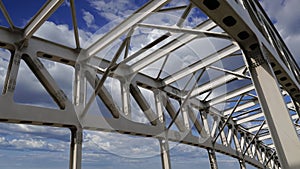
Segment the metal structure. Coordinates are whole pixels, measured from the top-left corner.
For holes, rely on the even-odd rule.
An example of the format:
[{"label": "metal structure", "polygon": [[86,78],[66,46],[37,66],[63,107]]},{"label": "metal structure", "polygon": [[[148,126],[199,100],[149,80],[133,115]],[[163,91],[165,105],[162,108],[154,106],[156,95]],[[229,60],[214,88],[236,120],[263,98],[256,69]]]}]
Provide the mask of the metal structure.
[{"label": "metal structure", "polygon": [[[299,116],[300,90],[300,71],[294,59],[258,2],[254,0],[191,0],[187,6],[167,6],[170,0],[151,0],[85,49],[82,46],[78,31],[74,0],[70,0],[76,48],[71,48],[34,36],[41,26],[62,4],[64,0],[48,0],[23,29],[16,28],[4,4],[0,1],[1,9],[10,27],[0,29],[0,45],[11,52],[3,93],[0,97],[0,122],[52,126],[70,128],[72,132],[70,147],[70,169],[81,169],[82,135],[83,130],[103,131],[158,138],[161,148],[162,168],[171,169],[168,141],[180,142],[208,150],[209,161],[212,169],[218,168],[215,152],[219,152],[238,159],[242,168],[248,163],[258,168],[273,168],[296,169],[300,168]],[[17,104],[13,99],[21,59],[25,62],[57,104],[60,109],[54,109]],[[42,63],[41,58],[72,66],[75,72],[73,98],[68,98]],[[158,30],[162,32],[160,36],[134,52],[130,52],[133,35],[141,29]],[[183,11],[175,26],[151,24],[145,21],[152,15],[170,12]],[[206,18],[194,27],[183,27],[184,23],[191,10],[197,8]],[[200,48],[202,38],[213,43],[215,50],[200,57],[201,52],[191,47],[196,45]],[[108,110],[107,115],[93,113],[92,104],[99,99]],[[148,122],[133,121],[136,109],[132,109],[132,101],[136,102]],[[168,66],[175,57],[182,61],[187,61],[186,66],[178,65],[170,71]],[[108,89],[106,84],[114,81],[114,88],[121,90],[117,94]],[[189,55],[183,52],[191,51],[198,57],[194,60],[184,59]],[[101,52],[111,48],[113,44],[115,50],[104,57]],[[221,41],[222,45],[214,45],[215,41]],[[155,71],[149,71],[153,66],[157,67]],[[223,68],[215,63],[224,63]],[[178,50],[189,48],[178,54]],[[218,72],[215,77],[210,72]],[[153,97],[153,102],[148,97]]]}]

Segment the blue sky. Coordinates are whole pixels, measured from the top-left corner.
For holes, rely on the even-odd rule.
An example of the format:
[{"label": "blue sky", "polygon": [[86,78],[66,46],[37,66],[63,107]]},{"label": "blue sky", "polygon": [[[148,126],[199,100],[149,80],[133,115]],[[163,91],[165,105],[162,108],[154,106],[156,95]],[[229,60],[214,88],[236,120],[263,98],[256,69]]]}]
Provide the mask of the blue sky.
[{"label": "blue sky", "polygon": [[[70,132],[66,129],[10,124],[0,124],[0,168],[9,169],[37,169],[42,168],[61,169],[68,168],[69,146],[69,142]],[[146,169],[155,168],[160,168],[160,159],[158,145],[158,141],[154,139],[129,136],[122,135],[114,133],[94,132],[84,132],[83,169],[89,169],[102,168],[109,169],[128,168],[135,169],[142,168]],[[75,0],[76,4],[78,24],[81,42],[90,42],[101,36],[124,18],[133,12],[146,2],[146,0]],[[300,50],[299,46],[300,42],[300,14],[298,8],[300,5],[300,0],[262,0],[261,3],[272,20],[296,59],[300,64]],[[71,15],[68,0],[49,18],[35,35],[41,37],[46,38],[71,47],[75,46],[73,35]],[[15,97],[16,102],[24,104],[33,104],[39,106],[55,107],[54,103],[41,86],[33,75],[30,75],[30,70],[23,64],[18,79]],[[209,168],[206,150],[184,145],[171,143],[172,147],[171,152],[172,167],[175,169],[188,168]],[[15,25],[22,28],[46,1],[42,0],[38,1],[34,0],[21,1],[13,0],[3,0],[4,3]],[[71,98],[73,73],[72,68],[59,64],[47,61],[43,62],[51,74],[65,92],[69,98]],[[228,157],[217,153],[219,167],[223,169],[238,168],[237,160]],[[2,88],[5,74],[9,57],[9,52],[2,50],[0,58],[0,87]],[[159,15],[149,19],[149,22],[156,23],[166,22],[172,24],[172,17],[166,18]],[[203,17],[198,10],[194,10],[192,14],[197,16],[189,19],[189,23],[184,23],[187,25],[193,25]],[[0,25],[4,26],[8,26],[1,12],[0,17]],[[186,1],[176,0],[168,6],[180,3],[185,5]],[[136,39],[136,41],[143,44],[145,39]],[[63,76],[60,70],[65,70]]]}]

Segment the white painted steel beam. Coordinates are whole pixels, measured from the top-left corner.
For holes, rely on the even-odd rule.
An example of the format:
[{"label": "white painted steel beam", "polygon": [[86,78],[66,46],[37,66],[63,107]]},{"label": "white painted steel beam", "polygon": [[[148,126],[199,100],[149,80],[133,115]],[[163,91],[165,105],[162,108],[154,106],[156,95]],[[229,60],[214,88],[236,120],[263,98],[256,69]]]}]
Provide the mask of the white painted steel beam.
[{"label": "white painted steel beam", "polygon": [[[241,118],[237,118],[236,121],[237,124],[240,124],[254,120],[261,117],[264,117],[264,113],[263,112],[259,112],[251,115],[247,115],[246,117]],[[291,117],[293,121],[294,120],[298,118],[298,115],[296,114]],[[293,108],[292,105],[293,105],[291,101],[290,103],[287,103],[287,106],[291,108]],[[249,103],[249,105],[253,105],[251,104]]]},{"label": "white painted steel beam", "polygon": [[131,84],[124,82],[122,82],[121,85],[121,89],[122,105],[123,115],[127,117],[129,119],[131,119],[131,106],[130,93],[130,89],[129,85]]},{"label": "white painted steel beam", "polygon": [[184,23],[186,20],[186,19],[190,13],[193,7],[193,4],[191,3],[189,3],[186,7],[184,11],[181,15],[179,20],[177,21],[176,26],[181,27],[182,27]]},{"label": "white painted steel beam", "polygon": [[229,93],[227,93],[221,96],[214,98],[207,103],[211,106],[221,103],[225,102],[225,101],[230,99],[241,95],[249,92],[252,90],[254,90],[254,86],[252,85],[247,85],[249,86],[245,86],[238,89]]},{"label": "white painted steel beam", "polygon": [[[33,54],[46,59],[64,64],[75,66],[75,63],[77,59],[78,53],[73,49],[53,42],[36,37],[31,37],[29,40],[30,45],[25,48],[22,49],[23,52],[25,52]],[[12,32],[6,29],[2,28],[0,28],[1,40],[1,42],[6,44],[5,48],[9,49],[10,50],[16,50],[12,47],[22,40],[22,34],[18,32]]]},{"label": "white painted steel beam", "polygon": [[[267,135],[265,135],[258,137],[258,141],[259,140],[271,139],[271,135],[269,134]],[[298,119],[298,115],[296,114],[294,115],[293,116],[292,114],[291,119],[294,120]],[[300,127],[296,127],[296,130],[299,130],[300,128]],[[264,127],[264,128],[268,128],[266,127],[268,126]]]},{"label": "white painted steel beam", "polygon": [[246,75],[242,74],[243,73],[247,70],[246,69],[242,72],[241,73],[237,73],[234,71],[229,70],[222,68],[221,68],[214,66],[209,66],[210,69],[212,69],[220,71],[225,73],[234,75],[240,79],[240,78],[245,79],[251,79],[251,77]]},{"label": "white painted steel beam", "polygon": [[10,93],[12,95],[15,89],[18,73],[20,67],[21,57],[21,53],[18,51],[14,51],[14,53],[12,53],[10,59],[6,74],[5,80],[4,83],[2,94],[5,94]]},{"label": "white painted steel beam", "polygon": [[208,150],[208,155],[210,164],[210,168],[213,169],[218,169],[218,164],[215,152],[215,150],[208,149],[207,152]]},{"label": "white painted steel beam", "polygon": [[72,19],[74,34],[75,41],[76,47],[76,49],[80,49],[81,48],[80,44],[80,40],[77,21],[76,15],[76,11],[75,4],[74,0],[70,0],[70,4],[72,15]]},{"label": "white painted steel beam", "polygon": [[72,128],[71,131],[71,139],[70,150],[70,154],[69,169],[81,169],[82,157],[82,149],[83,137],[83,133],[82,129],[78,128]]},{"label": "white painted steel beam", "polygon": [[[171,118],[172,121],[175,118],[177,110],[176,112],[176,110],[168,97],[163,97],[163,98],[165,105],[164,105]],[[175,124],[180,131],[185,131],[184,123],[183,120],[177,117],[175,120]]]},{"label": "white painted steel beam", "polygon": [[262,141],[267,139],[271,139],[271,135],[269,134],[267,135],[266,135],[258,137],[259,138],[257,139]]},{"label": "white painted steel beam", "polygon": [[[198,95],[206,92],[210,90],[218,87],[237,78],[238,77],[232,74],[227,74],[219,78],[211,80],[210,82],[205,84],[201,85],[193,90],[191,97],[194,97]],[[243,67],[234,71],[235,73],[240,74],[246,69]]]},{"label": "white painted steel beam", "polygon": [[164,79],[163,83],[166,85],[170,84],[184,77],[210,65],[218,61],[223,58],[224,58],[233,53],[241,49],[236,45],[234,44],[230,45],[225,48],[221,49],[221,50],[206,57],[197,63],[190,66],[185,69],[182,69],[168,77]]},{"label": "white painted steel beam", "polygon": [[[118,107],[115,103],[113,98],[108,91],[105,86],[102,86],[98,95],[101,99],[102,101],[110,111],[113,117],[118,118],[121,113]],[[87,80],[94,90],[96,86],[99,83],[100,79],[96,76],[92,76],[91,72],[85,72]]]},{"label": "white painted steel beam", "polygon": [[245,123],[256,119],[262,117],[264,117],[264,115],[261,111],[260,113],[255,113],[257,114],[250,115],[246,117],[236,120],[236,123],[239,124]]},{"label": "white painted steel beam", "polygon": [[[260,126],[253,126],[255,127],[251,127],[246,130],[249,131],[251,133],[258,131]],[[268,129],[268,125],[266,124],[261,128],[264,129]]]},{"label": "white painted steel beam", "polygon": [[[131,68],[133,72],[137,72],[145,67],[150,64],[158,60],[164,56],[177,49],[198,37],[198,35],[194,35],[184,34],[175,39],[169,43],[158,49],[152,53],[146,56],[142,59],[138,61],[131,66]],[[201,24],[197,27],[194,29],[201,30],[209,30],[216,26],[215,23],[208,21],[203,24]]]},{"label": "white painted steel beam", "polygon": [[80,69],[83,69],[84,66],[81,64],[77,64],[75,67],[74,88],[73,86],[73,100],[74,106],[75,106],[77,111],[80,112],[83,110],[83,107],[86,102],[87,88],[87,79],[85,73]]},{"label": "white painted steel beam", "polygon": [[153,111],[147,101],[144,97],[139,88],[135,85],[130,85],[130,92],[138,104],[149,121],[152,125],[156,125],[158,122],[158,117]]},{"label": "white painted steel beam", "polygon": [[43,86],[47,91],[53,99],[61,109],[65,109],[67,102],[69,102],[68,98],[67,97],[63,91],[61,90],[53,78],[50,74],[46,69],[42,63],[36,56],[32,56],[26,55],[27,56],[23,56],[22,58],[26,63],[31,70],[34,75],[36,76]]},{"label": "white painted steel beam", "polygon": [[159,139],[160,149],[161,153],[162,169],[171,169],[171,161],[169,153],[169,145],[168,140],[164,139]]},{"label": "white painted steel beam", "polygon": [[[247,50],[251,50],[252,45],[260,43],[266,48],[266,52],[270,53],[269,60],[275,64],[274,70],[283,72],[276,77],[286,76],[288,81],[293,85],[291,86],[297,89],[300,89],[299,78],[292,72],[299,72],[299,68],[291,67],[289,65],[295,65],[295,62],[280,36],[273,25],[270,19],[265,19],[268,18],[260,5],[258,1],[243,1],[243,3],[237,3],[237,1],[229,0],[231,1],[218,1],[209,5],[216,5],[214,10],[208,8],[209,4],[202,4],[207,1],[199,0],[192,0],[193,3],[209,16],[209,18],[213,20],[227,33],[232,36],[232,38],[236,40],[242,48]],[[222,19],[225,19],[224,16],[233,17],[234,24],[230,26]],[[293,93],[292,97],[296,100],[300,101],[299,91]],[[287,81],[284,82],[280,81],[278,82],[287,90],[291,89],[291,87],[285,87],[284,85]],[[258,15],[263,17],[259,18],[252,17],[258,13]],[[252,10],[253,4],[259,8]],[[265,26],[269,29],[264,32]],[[289,61],[287,62],[285,58],[288,58]],[[273,45],[275,41],[277,45]]]},{"label": "white painted steel beam", "polygon": [[196,116],[193,111],[189,106],[187,112],[188,110],[188,113],[189,117],[193,123],[193,124],[197,130],[199,134],[203,137],[207,137],[208,134],[203,126],[199,121],[200,119],[197,118],[197,114]]},{"label": "white painted steel beam", "polygon": [[276,79],[270,66],[267,62],[264,57],[267,57],[262,52],[258,46],[254,51],[246,52],[247,61],[252,78],[262,109],[265,115],[274,144],[280,161],[283,168],[290,169],[295,169],[300,167],[300,162],[298,157],[300,156],[300,143],[298,135],[292,122],[290,116],[289,112],[284,101]]},{"label": "white painted steel beam", "polygon": [[51,0],[47,2],[41,9],[33,18],[26,26],[24,32],[24,39],[29,39],[42,25],[55,11],[64,1],[62,0]]},{"label": "white painted steel beam", "polygon": [[[83,125],[85,129],[101,131],[101,130],[106,131],[117,131],[121,133],[125,133],[133,135],[138,135],[146,137],[153,136],[151,137],[164,138],[165,136],[165,130],[159,126],[154,126],[146,124],[138,123],[128,120],[122,117],[118,119],[106,118],[99,116],[87,114],[83,121]],[[190,135],[186,135],[186,134],[181,132],[170,130],[168,136],[169,140],[176,141],[180,141],[187,144],[196,145],[203,148],[213,148],[210,141],[203,142],[199,143],[199,137],[194,136]],[[230,155],[235,158],[242,158],[242,154],[238,153],[234,150],[228,147],[219,144],[215,144],[214,150],[217,152],[224,152]],[[246,154],[245,161],[253,165],[263,168],[262,164],[256,160],[249,158]]]},{"label": "white painted steel beam", "polygon": [[[259,103],[258,100],[252,100],[254,101],[250,101],[239,105],[235,110],[235,112],[241,111],[243,110],[251,107],[254,106]],[[233,110],[233,108],[230,109],[226,110],[222,113],[225,115],[225,116],[230,114]]]},{"label": "white painted steel beam", "polygon": [[86,52],[87,52],[88,57],[92,57],[93,56],[110,44],[122,35],[128,30],[133,28],[135,24],[136,24],[144,19],[152,13],[158,10],[170,0],[153,0],[148,3],[126,19],[116,27],[106,34],[93,44],[88,47]]},{"label": "white painted steel beam", "polygon": [[141,24],[136,24],[140,27],[156,29],[164,30],[176,33],[180,33],[191,34],[198,35],[199,38],[204,37],[211,37],[223,39],[230,39],[232,38],[225,33],[215,32],[202,30],[192,29],[181,28],[173,26],[157,25],[151,24],[139,23]]},{"label": "white painted steel beam", "polygon": [[181,112],[185,128],[187,129],[185,130],[190,130],[191,128],[190,119],[189,112],[190,114],[188,106],[190,105],[187,104],[182,107],[181,108]]},{"label": "white painted steel beam", "polygon": [[2,0],[0,2],[0,7],[2,12],[10,27],[10,29],[14,31],[15,27],[12,20],[11,21],[11,17],[10,17],[8,12],[5,6],[2,1]]},{"label": "white painted steel beam", "polygon": [[78,120],[74,109],[71,105],[67,105],[66,110],[61,110],[51,109],[43,107],[38,107],[27,105],[22,105],[13,103],[12,98],[6,95],[0,97],[0,107],[5,108],[0,110],[0,119],[6,119],[8,123],[9,122],[14,123],[21,123],[23,122],[29,124],[41,125],[50,126],[56,126],[60,127],[65,126],[78,126],[80,125]]}]

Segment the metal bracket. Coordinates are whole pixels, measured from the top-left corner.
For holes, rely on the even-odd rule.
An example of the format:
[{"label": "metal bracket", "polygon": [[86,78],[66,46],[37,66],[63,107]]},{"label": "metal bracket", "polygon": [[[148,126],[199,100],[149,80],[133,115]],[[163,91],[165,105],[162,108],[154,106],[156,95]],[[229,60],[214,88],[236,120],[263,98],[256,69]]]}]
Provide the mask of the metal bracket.
[{"label": "metal bracket", "polygon": [[265,63],[268,63],[267,59],[264,56],[260,48],[258,47],[255,48],[255,49],[251,51],[247,51],[248,55],[247,60],[248,58],[249,67],[252,69],[257,67]]}]

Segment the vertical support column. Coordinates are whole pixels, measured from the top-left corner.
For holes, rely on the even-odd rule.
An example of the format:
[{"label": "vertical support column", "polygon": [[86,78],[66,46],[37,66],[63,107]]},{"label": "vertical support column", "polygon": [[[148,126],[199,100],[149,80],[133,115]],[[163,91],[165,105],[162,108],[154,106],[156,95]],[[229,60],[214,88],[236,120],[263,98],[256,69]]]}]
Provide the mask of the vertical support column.
[{"label": "vertical support column", "polygon": [[280,169],[279,165],[278,167],[278,163],[277,161],[273,168],[276,169]]},{"label": "vertical support column", "polygon": [[73,97],[74,103],[74,104],[78,110],[78,112],[82,112],[83,111],[86,100],[86,80],[83,68],[84,67],[80,64],[76,64],[75,66],[75,70],[74,87],[73,91],[74,99]]},{"label": "vertical support column", "polygon": [[259,145],[257,143],[256,147],[256,151],[257,157],[259,161],[259,162],[263,163],[263,161],[261,149]]},{"label": "vertical support column", "polygon": [[242,154],[242,151],[239,139],[237,133],[239,131],[234,130],[233,139],[234,139],[235,147],[237,152],[241,152]]},{"label": "vertical support column", "polygon": [[218,169],[218,167],[215,151],[212,149],[207,149],[210,163],[211,169]]},{"label": "vertical support column", "polygon": [[82,135],[83,133],[81,128],[72,128],[71,131],[71,136],[70,153],[70,159],[69,168],[72,169],[81,169],[82,155],[82,141],[83,137]]},{"label": "vertical support column", "polygon": [[266,151],[266,156],[268,156],[266,163],[264,165],[266,169],[269,169],[267,168],[271,169],[272,168],[273,156],[274,155],[270,154],[270,151],[269,153],[267,149]]},{"label": "vertical support column", "polygon": [[228,127],[229,131],[228,129],[227,142],[229,147],[230,147],[232,142],[233,136],[233,129],[232,125],[229,125]]},{"label": "vertical support column", "polygon": [[240,166],[240,169],[246,169],[246,167],[245,160],[241,160],[240,158],[239,162]]},{"label": "vertical support column", "polygon": [[207,116],[209,112],[207,111],[204,111],[200,112],[200,114],[202,119],[205,132],[208,134],[208,137],[211,135],[209,126],[207,118]]},{"label": "vertical support column", "polygon": [[122,98],[122,108],[123,114],[125,117],[126,118],[130,120],[131,118],[131,111],[130,94],[129,83],[124,80],[119,81],[121,82],[121,86],[122,94],[121,92]]},{"label": "vertical support column", "polygon": [[[21,60],[21,55],[19,51],[17,50],[13,52],[12,51],[12,55],[9,64],[3,89],[2,94],[4,94],[13,93],[15,89],[17,77]],[[12,95],[11,97],[13,97]]]},{"label": "vertical support column", "polygon": [[159,139],[161,153],[162,167],[164,169],[171,169],[171,166],[169,152],[169,147],[168,140],[166,139]]},{"label": "vertical support column", "polygon": [[165,120],[164,116],[163,107],[164,106],[162,94],[163,94],[162,92],[158,90],[154,90],[155,101],[156,107],[156,111],[158,116],[159,122],[159,123],[163,125],[164,129],[166,127],[165,124]]},{"label": "vertical support column", "polygon": [[157,115],[158,115],[159,122],[158,124],[162,125],[161,126],[165,131],[165,138],[160,138],[158,139],[160,144],[161,156],[162,168],[165,169],[171,169],[171,165],[169,151],[169,146],[168,142],[167,135],[168,134],[166,130],[165,120],[163,110],[163,101],[162,92],[158,90],[155,90],[154,93],[156,106]]},{"label": "vertical support column", "polygon": [[187,103],[187,104],[183,106],[181,110],[183,118],[184,125],[187,131],[188,130],[190,129],[190,125],[188,112],[189,110],[188,109],[189,103]]},{"label": "vertical support column", "polygon": [[245,150],[243,150],[245,155],[247,153],[248,156],[252,158],[254,157],[254,156],[251,150],[252,142],[251,144],[251,139],[249,137],[248,132],[245,137]]},{"label": "vertical support column", "polygon": [[220,133],[221,131],[220,136],[222,143],[224,146],[228,146],[228,143],[226,135],[224,131],[222,131],[224,130],[220,131]]},{"label": "vertical support column", "polygon": [[246,136],[244,135],[247,135],[243,132],[241,132],[240,145],[241,152],[243,152],[245,147],[245,138]]},{"label": "vertical support column", "polygon": [[284,101],[281,93],[275,76],[270,66],[267,61],[266,53],[262,53],[260,48],[258,47],[251,51],[246,51],[246,60],[248,64],[253,83],[255,87],[262,109],[266,118],[273,141],[280,161],[282,167],[286,169],[296,169],[300,168],[300,162],[299,158],[300,154],[300,142],[294,126],[291,120],[289,112]]}]

